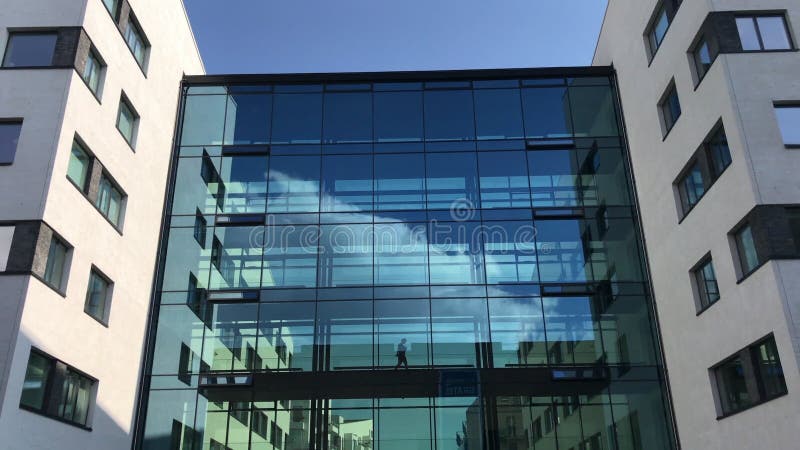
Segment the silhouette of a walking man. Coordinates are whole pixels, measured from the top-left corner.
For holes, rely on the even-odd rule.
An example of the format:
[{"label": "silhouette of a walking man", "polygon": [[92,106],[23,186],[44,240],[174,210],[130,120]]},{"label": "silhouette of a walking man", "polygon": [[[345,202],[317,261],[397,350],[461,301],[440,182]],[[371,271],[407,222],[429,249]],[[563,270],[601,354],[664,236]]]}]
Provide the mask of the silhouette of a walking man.
[{"label": "silhouette of a walking man", "polygon": [[396,354],[397,360],[397,364],[394,369],[398,369],[402,364],[406,370],[408,367],[408,362],[406,356],[407,349],[406,344],[407,340],[403,337],[400,342],[397,346],[397,350]]}]

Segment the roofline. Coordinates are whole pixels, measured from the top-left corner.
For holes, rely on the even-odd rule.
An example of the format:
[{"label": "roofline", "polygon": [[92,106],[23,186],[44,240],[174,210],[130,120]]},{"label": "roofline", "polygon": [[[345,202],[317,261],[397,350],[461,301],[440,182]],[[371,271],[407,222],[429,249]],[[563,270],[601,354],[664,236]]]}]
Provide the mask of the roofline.
[{"label": "roofline", "polygon": [[199,49],[192,25],[185,4],[184,0],[180,0],[180,2],[183,13],[195,51],[197,57],[199,61],[202,73],[206,73],[204,61]]},{"label": "roofline", "polygon": [[606,25],[606,21],[608,17],[608,15],[612,0],[607,0],[606,6],[603,18],[597,39],[595,43],[595,48],[593,54],[592,60],[592,64],[594,64],[596,60],[600,42],[600,40],[603,34],[603,31]]},{"label": "roofline", "polygon": [[568,67],[520,68],[451,70],[399,71],[314,73],[237,74],[201,75],[186,75],[183,79],[186,84],[199,85],[222,84],[290,83],[357,82],[371,82],[380,81],[387,82],[475,79],[515,78],[528,77],[564,77],[609,76],[615,72],[611,66],[574,66]]}]

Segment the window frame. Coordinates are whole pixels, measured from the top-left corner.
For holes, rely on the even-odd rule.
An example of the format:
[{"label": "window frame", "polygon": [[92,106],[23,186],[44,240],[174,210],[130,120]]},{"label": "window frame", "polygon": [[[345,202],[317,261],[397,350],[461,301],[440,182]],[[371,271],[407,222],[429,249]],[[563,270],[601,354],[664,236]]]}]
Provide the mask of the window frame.
[{"label": "window frame", "polygon": [[773,103],[773,107],[775,115],[777,127],[781,136],[781,141],[784,147],[788,149],[800,149],[800,141],[793,143],[786,143],[784,140],[783,131],[780,120],[778,118],[777,109],[796,109],[800,113],[800,101],[777,101]]},{"label": "window frame", "polygon": [[[719,49],[719,45],[709,38],[705,33],[701,33],[696,42],[690,47],[689,54],[695,80],[695,89],[697,89],[706,76],[710,71],[714,63],[717,59],[720,53]],[[704,46],[707,50],[710,61],[706,67],[702,62],[700,58],[700,51]]]},{"label": "window frame", "polygon": [[[755,11],[738,13],[734,17],[734,23],[736,23],[737,38],[739,39],[739,48],[742,53],[782,52],[788,52],[797,50],[795,42],[791,32],[787,15],[785,11]],[[766,49],[758,20],[760,18],[769,18],[776,17],[782,19],[783,26],[789,46],[788,48],[776,49]],[[738,19],[749,19],[752,21],[755,33],[758,40],[759,49],[746,50],[742,44],[742,40],[738,25]]]},{"label": "window frame", "polygon": [[[66,176],[67,180],[83,194],[86,196],[91,182],[91,175],[96,159],[94,155],[82,139],[76,134],[73,140],[72,146],[70,148],[70,157],[67,166],[67,171]],[[84,186],[80,186],[77,182],[70,177],[69,173],[70,163],[72,160],[72,154],[73,148],[77,145],[88,158],[87,167],[86,178],[84,181]]]},{"label": "window frame", "polygon": [[[81,78],[95,98],[100,101],[102,93],[105,75],[107,65],[104,59],[100,55],[96,48],[93,45],[89,48],[83,70],[79,74]],[[94,90],[89,79],[88,81],[86,74],[89,63],[93,59],[97,63],[97,85]]]},{"label": "window frame", "polygon": [[[682,0],[662,0],[658,1],[648,21],[643,33],[643,37],[648,58],[648,66],[653,62],[669,31],[677,13],[681,6]],[[662,16],[666,17],[667,25],[660,40],[655,39],[656,35],[655,32]],[[667,7],[669,2],[674,6],[671,8]]]},{"label": "window frame", "polygon": [[[119,102],[116,120],[116,128],[134,153],[135,151],[140,119],[141,117],[137,111],[133,106],[127,95],[122,91]],[[122,110],[123,104],[132,115],[131,133],[130,140],[125,134],[120,127],[120,119],[122,115]]]},{"label": "window frame", "polygon": [[[122,35],[126,46],[144,75],[146,76],[147,69],[148,67],[151,44],[135,14],[131,11],[127,19],[124,30],[122,30]],[[129,39],[129,33],[133,26],[133,31],[141,44],[142,50],[142,57],[141,62],[136,55],[135,49],[131,47]]]},{"label": "window frame", "polygon": [[[53,231],[47,251],[47,257],[45,261],[45,269],[40,278],[42,282],[62,296],[65,296],[71,260],[71,255],[73,248],[66,240]],[[50,267],[51,249],[54,241],[62,245],[65,249],[63,262],[61,266],[61,273],[58,286],[55,286],[48,278],[48,271]]]},{"label": "window frame", "polygon": [[13,164],[17,152],[19,148],[19,143],[22,136],[22,129],[24,122],[24,118],[0,118],[0,126],[5,125],[18,125],[17,141],[14,149],[11,155],[11,157],[9,161],[0,160],[0,167],[5,166],[9,166]]},{"label": "window frame", "polygon": [[[741,274],[739,281],[739,283],[756,271],[769,260],[763,259],[759,254],[757,246],[755,242],[755,238],[752,225],[749,221],[745,220],[742,224],[736,227],[730,234],[733,240],[734,250],[738,267]],[[746,269],[745,263],[746,255],[743,250],[743,243],[741,236],[745,229],[750,229],[750,236],[753,243],[753,250],[755,254],[756,262],[750,269]]]},{"label": "window frame", "polygon": [[[673,182],[674,189],[677,193],[677,200],[676,200],[679,216],[679,223],[681,223],[709,191],[712,187],[721,177],[733,162],[732,156],[730,154],[730,146],[728,143],[728,156],[730,160],[717,174],[714,163],[714,152],[712,145],[717,137],[720,133],[724,135],[726,143],[728,142],[727,135],[721,118],[711,129],[701,144],[691,157]],[[687,206],[684,202],[684,188],[683,183],[695,166],[699,166],[704,185],[704,190],[702,195],[698,197],[695,203]]]},{"label": "window frame", "polygon": [[[719,287],[719,282],[716,269],[713,264],[713,259],[710,251],[700,259],[689,271],[696,291],[695,300],[695,304],[697,311],[697,315],[699,315],[714,305],[721,299],[721,295]],[[714,275],[713,283],[716,288],[717,298],[712,301],[709,296],[707,286],[709,282],[705,277],[705,268],[710,265]]]},{"label": "window frame", "polygon": [[[12,29],[8,30],[6,44],[3,55],[2,61],[0,61],[0,68],[5,69],[37,69],[59,67],[53,64],[53,60],[55,59],[56,49],[58,45],[59,33],[57,29],[47,28],[42,28],[40,29]],[[20,36],[23,35],[46,35],[55,36],[55,40],[53,46],[53,51],[49,63],[40,65],[34,65],[8,66],[9,51],[12,46],[12,41],[15,36]]]},{"label": "window frame", "polygon": [[[97,197],[93,203],[95,207],[106,220],[116,229],[121,232],[123,226],[127,201],[127,195],[118,183],[108,171],[103,170],[99,180]],[[108,215],[108,211],[103,209],[100,203],[101,197],[101,189],[104,181],[106,181],[110,188],[115,191],[120,195],[118,211],[116,222]]]},{"label": "window frame", "polygon": [[121,0],[111,0],[114,4],[114,11],[112,11],[108,8],[108,4],[105,0],[101,0],[105,9],[106,9],[114,21],[115,23],[118,19],[121,4]]},{"label": "window frame", "polygon": [[[86,294],[84,304],[84,313],[106,327],[108,327],[109,318],[114,286],[114,282],[93,264],[92,265],[90,271]],[[94,315],[88,310],[89,306],[90,294],[92,293],[93,277],[96,277],[105,283],[105,297],[103,300],[103,306],[102,317],[98,317]]]},{"label": "window frame", "polygon": [[[678,94],[677,86],[674,78],[672,78],[668,84],[657,104],[662,129],[663,139],[666,139],[679,120],[682,114],[682,109],[680,103],[680,98]],[[673,117],[673,112],[671,102],[674,93],[677,103],[677,116]]]}]

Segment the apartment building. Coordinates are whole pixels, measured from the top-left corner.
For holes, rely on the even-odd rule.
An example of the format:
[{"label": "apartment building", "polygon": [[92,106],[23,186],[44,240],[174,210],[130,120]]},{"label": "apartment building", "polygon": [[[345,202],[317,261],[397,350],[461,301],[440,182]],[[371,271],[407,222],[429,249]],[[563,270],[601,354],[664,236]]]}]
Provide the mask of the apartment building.
[{"label": "apartment building", "polygon": [[683,449],[709,449],[796,448],[800,439],[797,418],[800,414],[798,358],[800,353],[800,188],[795,174],[800,168],[800,55],[797,51],[800,4],[794,1],[766,0],[610,0],[594,61],[597,65],[612,65],[616,69],[660,324],[678,431]]},{"label": "apartment building", "polygon": [[0,447],[7,449],[121,449],[130,447],[140,365],[167,173],[181,78],[185,74],[200,74],[204,71],[182,3],[177,0],[5,0],[0,11],[0,192],[0,353]]}]

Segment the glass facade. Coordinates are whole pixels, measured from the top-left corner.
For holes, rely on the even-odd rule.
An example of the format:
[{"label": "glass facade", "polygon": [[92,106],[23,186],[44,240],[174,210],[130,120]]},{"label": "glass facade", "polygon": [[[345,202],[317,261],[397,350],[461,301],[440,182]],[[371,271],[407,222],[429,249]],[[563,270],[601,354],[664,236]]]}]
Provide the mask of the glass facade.
[{"label": "glass facade", "polygon": [[138,443],[142,449],[555,449],[674,449],[673,437],[638,227],[612,81],[608,76],[500,76],[477,71],[475,77],[428,80],[422,75],[392,81],[360,80],[333,82],[186,84],[155,304]]}]

